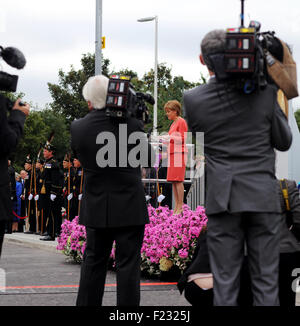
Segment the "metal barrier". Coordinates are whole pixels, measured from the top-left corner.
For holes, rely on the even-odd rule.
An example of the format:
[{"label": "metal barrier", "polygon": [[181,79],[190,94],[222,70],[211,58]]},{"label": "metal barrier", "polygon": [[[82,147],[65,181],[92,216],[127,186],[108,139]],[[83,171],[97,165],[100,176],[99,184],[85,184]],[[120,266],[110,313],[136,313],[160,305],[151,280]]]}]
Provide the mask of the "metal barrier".
[{"label": "metal barrier", "polygon": [[[189,191],[186,197],[187,201],[187,205],[193,210],[195,210],[200,204],[200,206],[204,206],[205,202],[205,180],[204,167],[204,163],[202,163],[197,169],[189,173],[193,176],[191,180],[187,179],[182,183],[186,184],[190,184],[191,186]],[[143,178],[142,181],[144,183],[157,183],[161,184],[172,183],[164,179],[151,179]],[[174,206],[174,197],[172,192],[172,196],[173,208]]]},{"label": "metal barrier", "polygon": [[202,163],[196,170],[196,172],[190,189],[187,195],[187,205],[192,209],[190,210],[195,210],[199,205],[204,207],[205,203],[205,179],[204,166],[204,162],[202,162]]},{"label": "metal barrier", "polygon": [[[188,206],[194,211],[198,206],[204,206],[205,202],[205,184],[204,161],[201,161],[197,168],[195,170],[196,162],[194,158],[196,154],[203,153],[203,149],[204,143],[203,133],[198,133],[196,140],[196,146],[190,142],[186,144],[188,151],[188,156],[186,174],[183,184],[190,184],[191,186],[186,197],[186,201]],[[157,179],[143,178],[141,182],[150,184],[155,183],[163,184],[170,183],[165,179]],[[156,151],[160,143],[156,142],[151,142],[151,144]],[[172,202],[174,208],[174,197],[172,192]],[[196,153],[194,152],[196,148]]]}]

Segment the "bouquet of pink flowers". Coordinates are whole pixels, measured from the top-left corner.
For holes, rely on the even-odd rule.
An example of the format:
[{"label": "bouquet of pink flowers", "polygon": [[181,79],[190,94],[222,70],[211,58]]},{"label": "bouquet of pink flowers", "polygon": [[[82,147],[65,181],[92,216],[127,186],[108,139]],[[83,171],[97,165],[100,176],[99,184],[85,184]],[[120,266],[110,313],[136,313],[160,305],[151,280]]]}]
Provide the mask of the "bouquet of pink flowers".
[{"label": "bouquet of pink flowers", "polygon": [[197,239],[203,227],[206,226],[207,220],[204,208],[200,206],[194,211],[190,210],[187,205],[183,205],[183,212],[178,215],[173,215],[173,211],[166,206],[155,209],[149,205],[148,210],[150,219],[150,223],[145,228],[145,234],[141,254],[142,260],[141,269],[151,275],[159,275],[163,272],[167,272],[172,268],[183,272],[192,258],[196,245]]},{"label": "bouquet of pink flowers", "polygon": [[71,221],[65,220],[61,227],[61,233],[58,239],[58,243],[57,250],[61,250],[65,255],[69,257],[74,261],[79,263],[83,260],[83,255],[86,245],[86,231],[84,226],[78,224],[78,216]]},{"label": "bouquet of pink flowers", "polygon": [[[145,232],[144,239],[141,251],[141,269],[145,274],[158,276],[163,272],[169,272],[171,269],[183,272],[193,256],[197,239],[203,227],[206,226],[207,220],[204,207],[200,206],[193,212],[187,205],[183,205],[183,212],[178,215],[173,215],[173,211],[166,206],[154,209],[150,204],[148,208],[150,223],[145,226]],[[57,249],[77,262],[81,263],[86,244],[86,234],[84,226],[78,225],[78,216],[72,222],[66,220],[62,225],[61,235],[58,239],[58,244]],[[112,248],[111,258],[114,259],[115,247]]]}]

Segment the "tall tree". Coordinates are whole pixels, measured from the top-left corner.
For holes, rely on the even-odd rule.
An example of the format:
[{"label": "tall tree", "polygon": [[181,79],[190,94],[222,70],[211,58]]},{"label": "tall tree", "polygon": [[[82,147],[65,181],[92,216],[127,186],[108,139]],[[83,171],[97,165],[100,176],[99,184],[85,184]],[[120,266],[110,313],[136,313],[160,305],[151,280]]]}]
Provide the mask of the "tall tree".
[{"label": "tall tree", "polygon": [[[73,120],[81,118],[89,111],[87,105],[82,95],[82,90],[89,77],[94,76],[94,69],[95,55],[89,53],[83,55],[81,62],[82,68],[76,71],[72,65],[70,71],[66,73],[62,70],[59,70],[59,80],[58,84],[54,84],[48,83],[48,87],[53,100],[50,106],[56,114],[57,113],[62,114],[65,118],[68,125],[70,125]],[[109,59],[104,59],[102,69],[104,75],[109,76],[108,67],[110,63]]]},{"label": "tall tree", "polygon": [[11,155],[15,168],[19,170],[23,168],[25,159],[28,154],[30,155],[32,159],[36,159],[39,150],[45,143],[52,131],[55,131],[53,142],[53,145],[57,148],[56,155],[57,158],[61,159],[70,147],[70,135],[64,118],[60,115],[48,109],[49,110],[37,111],[32,111],[29,116],[28,116],[24,125],[24,134],[17,147],[16,151]]},{"label": "tall tree", "polygon": [[[49,90],[54,101],[50,105],[54,112],[62,114],[65,118],[68,125],[75,119],[81,118],[88,112],[86,103],[82,96],[82,89],[88,78],[94,75],[94,62],[95,56],[90,54],[84,54],[81,60],[82,68],[76,71],[72,65],[71,70],[67,73],[59,71],[59,84],[48,84]],[[171,68],[165,63],[158,64],[158,121],[159,131],[168,131],[170,123],[167,119],[163,110],[164,104],[169,100],[175,99],[182,103],[183,91],[206,82],[202,75],[199,76],[199,82],[195,83],[187,81],[181,76],[177,76],[173,77]],[[109,71],[110,62],[109,59],[105,59],[103,65],[103,74],[107,76],[114,74],[125,75],[131,77],[131,81],[136,91],[147,93],[154,94],[154,70],[152,69],[148,72],[139,80],[138,75],[135,71],[128,68],[117,71]],[[151,122],[146,127],[146,131],[152,127],[153,115],[153,105],[146,104],[149,109]]]},{"label": "tall tree", "polygon": [[[199,77],[200,81],[195,83],[187,81],[181,76],[177,76],[173,77],[171,68],[167,67],[166,63],[162,63],[158,65],[158,96],[157,111],[158,130],[159,132],[168,131],[171,123],[166,117],[165,113],[163,109],[166,102],[170,100],[178,100],[182,104],[183,91],[189,89],[206,82],[205,78],[201,74]],[[144,82],[144,86],[143,90],[152,94],[154,94],[154,70],[152,69],[147,73],[143,75],[142,81]],[[152,107],[150,111],[151,115],[151,120],[153,120],[153,111]],[[147,127],[150,128],[153,123],[149,123]]]}]

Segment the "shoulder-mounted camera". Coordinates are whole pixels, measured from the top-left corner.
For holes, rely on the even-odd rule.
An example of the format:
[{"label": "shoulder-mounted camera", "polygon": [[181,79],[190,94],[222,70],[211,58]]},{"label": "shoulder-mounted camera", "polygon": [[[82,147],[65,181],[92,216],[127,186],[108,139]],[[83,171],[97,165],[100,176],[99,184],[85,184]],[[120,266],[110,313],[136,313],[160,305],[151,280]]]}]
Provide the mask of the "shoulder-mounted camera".
[{"label": "shoulder-mounted camera", "polygon": [[130,77],[124,76],[112,75],[109,80],[108,90],[106,102],[106,115],[112,118],[121,120],[125,120],[129,117],[134,117],[142,121],[147,124],[149,120],[149,113],[148,108],[145,102],[146,102],[152,105],[156,102],[150,94],[145,94],[140,92],[136,92],[133,86],[130,81]]},{"label": "shoulder-mounted camera", "polygon": [[228,28],[226,31],[226,37],[225,52],[221,53],[211,54],[209,57],[214,68],[216,78],[220,81],[226,81],[231,83],[238,89],[242,90],[244,93],[249,94],[258,89],[264,89],[268,82],[274,82],[284,93],[288,99],[290,99],[298,96],[297,81],[296,64],[292,57],[291,52],[287,45],[276,37],[274,32],[260,32],[261,24],[256,21],[251,21],[248,27],[244,27],[244,0],[241,0],[242,7],[241,16],[241,27],[237,28]]}]

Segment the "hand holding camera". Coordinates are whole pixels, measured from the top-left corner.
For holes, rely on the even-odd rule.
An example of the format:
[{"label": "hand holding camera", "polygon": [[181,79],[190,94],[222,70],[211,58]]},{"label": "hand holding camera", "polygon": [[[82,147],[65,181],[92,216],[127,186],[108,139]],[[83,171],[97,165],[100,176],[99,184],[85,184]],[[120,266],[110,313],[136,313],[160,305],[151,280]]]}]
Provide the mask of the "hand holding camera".
[{"label": "hand holding camera", "polygon": [[21,102],[21,99],[18,99],[15,103],[12,109],[13,110],[18,110],[22,112],[26,115],[26,117],[28,116],[30,111],[30,107],[29,104],[24,104],[26,103]]}]

